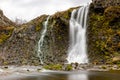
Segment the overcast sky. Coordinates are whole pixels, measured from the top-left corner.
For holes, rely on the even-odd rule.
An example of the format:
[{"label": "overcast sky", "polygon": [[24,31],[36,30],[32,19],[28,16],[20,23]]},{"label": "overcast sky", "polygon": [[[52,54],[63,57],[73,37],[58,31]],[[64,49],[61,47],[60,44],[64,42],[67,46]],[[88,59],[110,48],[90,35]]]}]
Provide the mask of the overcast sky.
[{"label": "overcast sky", "polygon": [[2,9],[5,15],[12,20],[16,20],[14,19],[17,18],[24,20],[24,19],[28,21],[39,16],[43,14],[53,14],[58,11],[62,11],[68,9],[68,8],[82,5],[89,3],[90,3],[91,0],[0,0],[0,9]]}]

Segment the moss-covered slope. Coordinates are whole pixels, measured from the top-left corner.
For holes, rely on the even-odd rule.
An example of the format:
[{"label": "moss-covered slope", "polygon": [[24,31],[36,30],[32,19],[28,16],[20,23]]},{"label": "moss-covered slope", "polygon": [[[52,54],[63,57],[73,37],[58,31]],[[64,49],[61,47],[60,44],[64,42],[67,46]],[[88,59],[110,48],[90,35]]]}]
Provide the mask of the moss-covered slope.
[{"label": "moss-covered slope", "polygon": [[103,64],[104,63],[111,63],[113,62],[113,58],[117,56],[120,56],[120,6],[111,6],[104,8],[95,8],[93,4],[91,4],[90,8],[88,30],[88,34],[87,32],[88,38],[88,51],[90,59],[91,62],[95,62]]},{"label": "moss-covered slope", "polygon": [[4,42],[11,36],[14,29],[15,24],[5,16],[4,15],[2,10],[0,10],[0,45]]}]

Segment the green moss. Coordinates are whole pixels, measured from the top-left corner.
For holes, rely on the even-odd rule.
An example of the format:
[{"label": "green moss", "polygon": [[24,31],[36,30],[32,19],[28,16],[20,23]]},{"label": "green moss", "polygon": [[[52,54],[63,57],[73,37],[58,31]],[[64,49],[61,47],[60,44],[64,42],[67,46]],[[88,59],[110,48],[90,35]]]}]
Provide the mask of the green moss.
[{"label": "green moss", "polygon": [[120,65],[120,61],[114,61],[116,62],[111,62],[114,64]]},{"label": "green moss", "polygon": [[41,16],[34,19],[27,23],[26,24],[29,28],[29,25],[31,25],[35,26],[35,30],[38,31],[40,31],[41,30],[43,26],[43,22],[45,22],[46,18],[47,20],[48,15],[41,15]]},{"label": "green moss", "polygon": [[12,33],[14,29],[14,27],[6,27],[5,29],[1,29],[0,32],[1,30],[0,35],[0,44],[7,40],[12,34]]},{"label": "green moss", "polygon": [[[120,26],[120,6],[112,6],[107,8],[102,12],[98,12],[96,13],[93,9],[95,8],[90,9],[89,18],[88,35],[89,43],[88,41],[89,46],[88,44],[89,49],[88,47],[89,51],[88,49],[89,52],[87,53],[91,53],[90,56],[91,54],[93,61],[94,60],[97,58],[99,61],[102,56],[102,60],[109,61],[112,57],[112,56],[116,55],[113,53],[118,52],[120,55],[119,51],[120,45],[118,44],[120,44],[119,40],[120,42],[119,36],[120,38],[119,32],[120,34],[119,24]],[[96,57],[93,59],[93,54]]]},{"label": "green moss", "polygon": [[64,13],[63,17],[68,20],[69,19],[70,19],[71,10],[68,10],[68,11]]},{"label": "green moss", "polygon": [[102,66],[101,68],[103,69],[107,69],[107,66]]},{"label": "green moss", "polygon": [[7,65],[8,65],[8,62],[6,61],[2,64]]},{"label": "green moss", "polygon": [[49,65],[43,66],[43,68],[51,70],[62,70],[62,65],[60,64],[51,64]]},{"label": "green moss", "polygon": [[70,64],[69,63],[65,69],[67,71],[71,71],[72,69],[72,65]]},{"label": "green moss", "polygon": [[42,30],[41,29],[42,25],[37,25],[36,27],[36,31]]},{"label": "green moss", "polygon": [[104,12],[105,18],[110,21],[114,19],[115,18],[119,18],[120,17],[119,13],[120,15],[120,6],[111,6],[107,8]]}]

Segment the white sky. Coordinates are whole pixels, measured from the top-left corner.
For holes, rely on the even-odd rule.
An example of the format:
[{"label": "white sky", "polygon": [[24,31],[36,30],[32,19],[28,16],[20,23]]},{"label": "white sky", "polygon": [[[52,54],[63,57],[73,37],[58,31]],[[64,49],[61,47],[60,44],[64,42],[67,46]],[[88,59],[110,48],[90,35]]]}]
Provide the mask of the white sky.
[{"label": "white sky", "polygon": [[89,3],[90,3],[91,0],[0,0],[0,9],[2,9],[5,15],[12,20],[15,20],[17,18],[24,20],[24,19],[28,21],[39,16],[43,14],[54,14],[55,12],[65,10],[72,7],[83,5]]}]

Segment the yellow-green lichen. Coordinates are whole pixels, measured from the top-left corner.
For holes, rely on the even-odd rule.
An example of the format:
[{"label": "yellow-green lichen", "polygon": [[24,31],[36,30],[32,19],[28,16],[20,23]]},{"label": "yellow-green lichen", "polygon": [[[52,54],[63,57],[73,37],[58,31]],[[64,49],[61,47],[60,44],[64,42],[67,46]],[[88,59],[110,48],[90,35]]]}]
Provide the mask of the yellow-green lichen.
[{"label": "yellow-green lichen", "polygon": [[0,29],[0,44],[7,40],[12,34],[12,33],[14,29],[14,27],[5,27],[7,28]]}]

